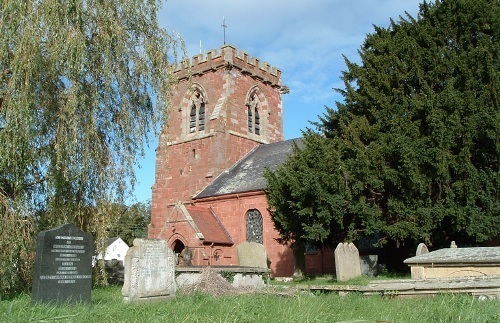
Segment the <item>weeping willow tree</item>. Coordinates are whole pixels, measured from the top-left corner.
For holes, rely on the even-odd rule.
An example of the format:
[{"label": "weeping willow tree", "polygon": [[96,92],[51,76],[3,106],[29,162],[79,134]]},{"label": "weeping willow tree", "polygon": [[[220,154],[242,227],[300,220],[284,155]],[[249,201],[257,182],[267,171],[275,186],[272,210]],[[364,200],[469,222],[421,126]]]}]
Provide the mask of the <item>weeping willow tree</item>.
[{"label": "weeping willow tree", "polygon": [[171,67],[177,60],[177,50],[185,51],[179,37],[160,28],[157,19],[159,0],[0,0],[0,249],[13,251],[0,255],[0,296],[30,285],[26,281],[31,263],[34,237],[38,231],[63,223],[70,222],[95,235],[97,241],[104,241],[111,220],[106,209],[113,203],[121,203],[134,182],[133,166],[141,154],[149,133],[158,129],[157,125],[163,121],[171,89],[175,82]]}]

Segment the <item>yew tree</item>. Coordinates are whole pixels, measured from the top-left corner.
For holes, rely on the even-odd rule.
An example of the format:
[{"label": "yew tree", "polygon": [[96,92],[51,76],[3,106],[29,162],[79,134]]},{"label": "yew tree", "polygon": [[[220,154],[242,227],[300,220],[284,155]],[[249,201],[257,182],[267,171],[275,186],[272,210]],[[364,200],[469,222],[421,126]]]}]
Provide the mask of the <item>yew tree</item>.
[{"label": "yew tree", "polygon": [[496,0],[445,0],[432,3],[422,3],[417,18],[406,15],[385,28],[375,26],[373,33],[367,36],[359,51],[359,64],[346,58],[347,70],[341,75],[346,88],[338,90],[343,96],[343,101],[336,104],[336,109],[327,108],[314,129],[305,131],[303,142],[286,162],[274,172],[265,173],[269,183],[267,194],[274,223],[285,240],[325,245],[358,240],[364,236],[376,236],[381,244],[388,242],[406,243],[425,242],[438,246],[448,245],[452,239],[463,245],[484,242],[500,234],[499,195],[500,116],[499,99],[500,73],[500,2]]},{"label": "yew tree", "polygon": [[0,294],[19,288],[19,269],[30,261],[26,237],[32,236],[39,230],[67,222],[72,222],[97,235],[98,241],[105,241],[106,229],[111,220],[106,210],[113,203],[122,203],[134,180],[133,166],[142,152],[146,138],[165,117],[164,112],[174,80],[171,64],[175,63],[178,50],[184,47],[176,34],[168,34],[157,22],[158,0],[2,0],[0,5],[0,249],[10,251],[0,257],[1,283]]}]

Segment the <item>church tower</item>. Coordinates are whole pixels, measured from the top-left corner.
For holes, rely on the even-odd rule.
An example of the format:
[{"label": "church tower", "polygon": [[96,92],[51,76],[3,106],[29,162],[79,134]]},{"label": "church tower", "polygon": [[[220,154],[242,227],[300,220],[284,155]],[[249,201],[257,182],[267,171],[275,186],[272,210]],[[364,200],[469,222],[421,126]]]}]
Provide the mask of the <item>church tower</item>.
[{"label": "church tower", "polygon": [[219,175],[230,167],[258,145],[283,141],[281,71],[226,44],[219,51],[211,50],[205,57],[200,54],[185,62],[176,72],[179,82],[168,109],[168,120],[162,132],[156,152],[156,173],[152,197],[152,215],[149,233],[149,238],[165,238],[164,224],[174,205],[189,203],[192,197],[201,191]]}]

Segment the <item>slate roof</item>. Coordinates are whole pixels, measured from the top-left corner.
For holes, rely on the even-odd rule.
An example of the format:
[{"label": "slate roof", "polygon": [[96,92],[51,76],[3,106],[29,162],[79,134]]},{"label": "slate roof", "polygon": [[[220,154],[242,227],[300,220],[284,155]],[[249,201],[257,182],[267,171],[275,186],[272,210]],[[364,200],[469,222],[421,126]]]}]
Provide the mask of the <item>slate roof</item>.
[{"label": "slate roof", "polygon": [[229,169],[220,174],[217,178],[197,195],[193,198],[196,199],[238,193],[261,190],[267,189],[267,182],[263,175],[266,168],[273,170],[279,165],[283,163],[288,156],[293,152],[293,143],[301,144],[301,139],[291,139],[285,141],[257,146]]},{"label": "slate roof", "polygon": [[186,206],[186,209],[201,233],[203,234],[205,243],[210,243],[227,244],[231,245],[234,244],[232,239],[219,220],[215,214],[210,208],[199,206]]},{"label": "slate roof", "polygon": [[108,238],[107,242],[107,246],[109,246],[117,240],[120,238],[118,237],[111,237],[113,238]]}]

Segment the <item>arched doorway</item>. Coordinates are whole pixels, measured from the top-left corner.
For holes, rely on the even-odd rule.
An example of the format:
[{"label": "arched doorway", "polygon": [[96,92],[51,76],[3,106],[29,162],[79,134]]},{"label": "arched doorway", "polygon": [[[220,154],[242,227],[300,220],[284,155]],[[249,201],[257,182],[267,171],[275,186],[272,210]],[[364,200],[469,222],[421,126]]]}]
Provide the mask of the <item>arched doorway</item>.
[{"label": "arched doorway", "polygon": [[184,250],[185,246],[183,242],[181,240],[177,239],[173,242],[172,247],[174,248],[172,248],[174,252],[177,257],[176,261],[177,265],[179,262],[179,258],[182,251]]}]

